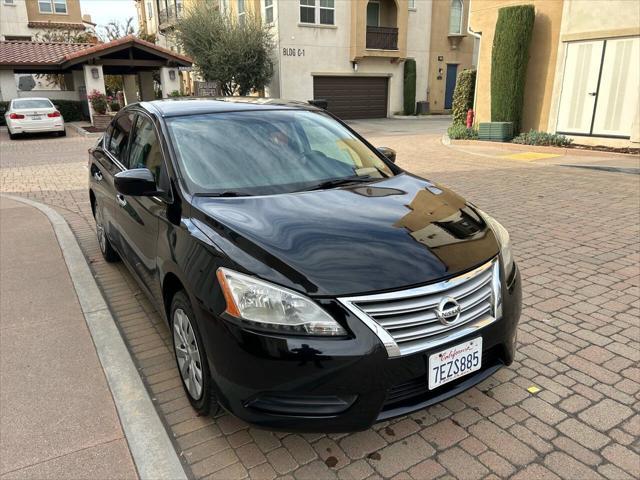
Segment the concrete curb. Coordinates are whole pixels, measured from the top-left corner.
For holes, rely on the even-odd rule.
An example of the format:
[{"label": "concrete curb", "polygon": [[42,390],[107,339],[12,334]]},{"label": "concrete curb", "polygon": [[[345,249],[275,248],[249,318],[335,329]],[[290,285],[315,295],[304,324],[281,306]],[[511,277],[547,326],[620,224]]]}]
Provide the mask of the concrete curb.
[{"label": "concrete curb", "polygon": [[17,196],[2,194],[6,198],[26,204],[43,212],[48,218],[53,227],[65,260],[72,281],[116,406],[131,453],[141,480],[187,480],[187,476],[170,439],[158,415],[111,314],[71,229],[62,216],[52,208],[41,203]]},{"label": "concrete curb", "polygon": [[83,127],[77,124],[72,122],[73,123],[67,123],[66,126],[71,128],[76,131],[79,135],[89,138],[98,138],[103,135],[104,132],[90,132],[86,131]]}]

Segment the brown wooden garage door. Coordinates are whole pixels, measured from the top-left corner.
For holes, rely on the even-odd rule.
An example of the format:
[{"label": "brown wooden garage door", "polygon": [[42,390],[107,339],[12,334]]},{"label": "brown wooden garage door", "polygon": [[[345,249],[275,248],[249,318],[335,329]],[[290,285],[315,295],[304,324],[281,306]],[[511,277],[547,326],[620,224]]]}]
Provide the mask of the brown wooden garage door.
[{"label": "brown wooden garage door", "polygon": [[383,118],[387,116],[387,107],[388,77],[381,77],[315,76],[314,81],[314,99],[326,99],[328,103],[328,110],[342,119]]}]

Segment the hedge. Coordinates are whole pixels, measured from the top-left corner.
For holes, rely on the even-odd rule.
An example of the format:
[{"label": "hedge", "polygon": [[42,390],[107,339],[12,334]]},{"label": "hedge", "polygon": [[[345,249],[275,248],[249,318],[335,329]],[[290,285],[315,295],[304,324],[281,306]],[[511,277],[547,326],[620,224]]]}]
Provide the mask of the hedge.
[{"label": "hedge", "polygon": [[[82,101],[52,99],[51,101],[56,105],[62,116],[65,122],[71,122],[75,121],[88,120],[88,118],[83,115],[82,108]],[[9,102],[0,102],[0,126],[4,126],[5,124],[4,114],[9,107]]]},{"label": "hedge", "polygon": [[466,126],[467,111],[473,107],[473,104],[475,88],[476,70],[470,69],[465,69],[458,73],[453,98],[452,114],[453,116],[453,125],[461,125]]},{"label": "hedge", "polygon": [[535,18],[535,9],[533,5],[512,6],[499,9],[493,42],[491,76],[491,122],[512,122],[514,135],[521,131],[522,114],[527,65],[529,58],[529,50]]},{"label": "hedge", "polygon": [[404,115],[415,115],[416,99],[416,61],[413,59],[407,59],[404,63]]}]

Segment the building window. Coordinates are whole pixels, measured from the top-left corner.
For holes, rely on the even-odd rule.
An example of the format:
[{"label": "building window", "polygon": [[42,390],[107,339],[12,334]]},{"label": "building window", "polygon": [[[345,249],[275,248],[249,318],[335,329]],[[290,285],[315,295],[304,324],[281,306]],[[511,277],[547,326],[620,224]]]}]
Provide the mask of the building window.
[{"label": "building window", "polygon": [[14,0],[4,0],[3,4],[4,3],[6,5],[11,5],[11,6],[15,5],[15,4]]},{"label": "building window", "polygon": [[146,2],[147,17],[150,21],[153,17],[153,8],[152,3],[153,2],[150,1]]},{"label": "building window", "polygon": [[238,18],[240,24],[244,24],[246,15],[245,3],[244,0],[238,0],[237,6],[237,10]]},{"label": "building window", "polygon": [[28,42],[32,40],[31,36],[15,36],[5,35],[4,38],[5,41],[26,41]]},{"label": "building window", "polygon": [[408,7],[410,10],[414,10],[416,8],[415,1],[416,0],[408,0]]},{"label": "building window", "polygon": [[265,0],[265,23],[269,24],[273,23],[274,17],[274,13],[273,0]]},{"label": "building window", "polygon": [[335,7],[334,0],[300,0],[300,23],[312,24],[331,25],[335,25]]},{"label": "building window", "polygon": [[449,34],[462,34],[463,1],[461,0],[451,0],[450,8],[449,29]]},{"label": "building window", "polygon": [[49,14],[53,13],[58,14],[67,14],[67,4],[66,0],[39,0],[38,3],[40,13]]},{"label": "building window", "polygon": [[368,27],[378,27],[380,24],[380,2],[372,0],[368,2],[367,7],[367,19],[366,19]]}]

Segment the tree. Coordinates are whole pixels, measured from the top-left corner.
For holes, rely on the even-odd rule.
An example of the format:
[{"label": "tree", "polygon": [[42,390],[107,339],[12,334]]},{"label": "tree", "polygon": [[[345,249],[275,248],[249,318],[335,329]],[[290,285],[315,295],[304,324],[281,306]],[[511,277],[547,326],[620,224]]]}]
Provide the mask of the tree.
[{"label": "tree", "polygon": [[136,34],[133,24],[133,17],[129,17],[126,21],[121,21],[113,20],[104,25],[99,26],[98,31],[101,40],[105,42],[113,41],[126,36]]},{"label": "tree", "polygon": [[464,69],[458,74],[454,91],[453,98],[452,112],[453,120],[453,125],[461,125],[466,126],[466,119],[468,110],[473,108],[475,86],[476,70],[470,69]]},{"label": "tree", "polygon": [[195,69],[204,80],[218,83],[224,95],[246,95],[253,91],[262,90],[269,82],[273,74],[273,63],[270,54],[274,47],[269,27],[262,24],[259,20],[246,13],[242,22],[220,12],[213,2],[193,2],[176,24],[175,28],[176,36],[187,54],[193,58]]},{"label": "tree", "polygon": [[496,122],[513,122],[513,135],[520,133],[521,129],[522,113],[527,66],[529,58],[529,46],[531,41],[535,17],[535,9],[533,5],[521,5],[501,8],[498,12],[492,52],[491,87],[491,121]]},{"label": "tree", "polygon": [[415,115],[416,99],[416,61],[413,59],[407,59],[404,63],[404,115]]}]

